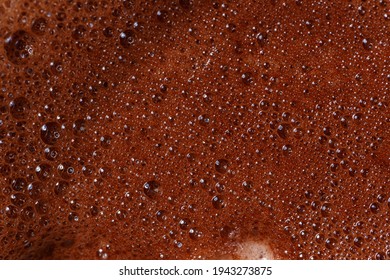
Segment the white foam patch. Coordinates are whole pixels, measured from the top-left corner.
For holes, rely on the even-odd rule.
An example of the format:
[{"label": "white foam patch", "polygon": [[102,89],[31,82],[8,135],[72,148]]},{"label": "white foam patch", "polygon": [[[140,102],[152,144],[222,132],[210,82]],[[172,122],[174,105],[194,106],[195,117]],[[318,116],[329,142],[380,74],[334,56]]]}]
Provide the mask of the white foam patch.
[{"label": "white foam patch", "polygon": [[238,246],[236,253],[236,254],[239,259],[248,260],[261,260],[274,259],[274,255],[271,248],[270,247],[266,242],[252,241],[245,241],[247,242],[239,243]]}]

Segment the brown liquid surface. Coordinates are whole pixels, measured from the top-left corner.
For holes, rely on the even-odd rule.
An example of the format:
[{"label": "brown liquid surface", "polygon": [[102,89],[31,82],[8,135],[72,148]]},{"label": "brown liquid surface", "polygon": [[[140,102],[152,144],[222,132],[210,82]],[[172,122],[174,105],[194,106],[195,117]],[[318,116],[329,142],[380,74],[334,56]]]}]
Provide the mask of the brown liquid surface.
[{"label": "brown liquid surface", "polygon": [[268,244],[276,259],[390,259],[389,127],[390,49],[390,3],[386,1],[203,1],[187,0],[165,1],[72,1],[6,1],[0,4],[0,36],[3,42],[0,49],[0,259],[189,259],[240,258],[243,244]]}]

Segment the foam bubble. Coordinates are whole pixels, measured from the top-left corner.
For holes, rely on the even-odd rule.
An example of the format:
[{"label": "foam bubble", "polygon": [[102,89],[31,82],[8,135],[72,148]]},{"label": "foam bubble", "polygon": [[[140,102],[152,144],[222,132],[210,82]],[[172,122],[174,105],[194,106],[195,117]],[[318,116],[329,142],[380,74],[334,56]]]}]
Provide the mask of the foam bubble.
[{"label": "foam bubble", "polygon": [[265,241],[259,241],[249,240],[251,241],[246,241],[238,244],[238,248],[236,252],[236,254],[239,259],[248,260],[260,260],[275,259],[274,254],[268,243]]}]

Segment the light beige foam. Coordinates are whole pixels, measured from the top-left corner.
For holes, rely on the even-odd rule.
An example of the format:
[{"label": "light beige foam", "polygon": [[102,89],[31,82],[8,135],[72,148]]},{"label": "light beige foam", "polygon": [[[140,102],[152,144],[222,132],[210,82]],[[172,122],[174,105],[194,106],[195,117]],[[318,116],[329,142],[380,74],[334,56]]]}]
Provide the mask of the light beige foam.
[{"label": "light beige foam", "polygon": [[252,241],[248,241],[241,243],[237,244],[237,250],[236,252],[237,258],[247,260],[261,260],[274,259],[274,254],[267,242],[263,241],[256,241],[250,240]]}]

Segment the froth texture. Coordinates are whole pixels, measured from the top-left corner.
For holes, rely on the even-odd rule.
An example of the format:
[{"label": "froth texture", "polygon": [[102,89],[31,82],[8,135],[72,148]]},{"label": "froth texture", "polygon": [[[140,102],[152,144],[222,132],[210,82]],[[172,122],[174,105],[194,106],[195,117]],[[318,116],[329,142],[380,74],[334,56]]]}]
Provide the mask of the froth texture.
[{"label": "froth texture", "polygon": [[389,94],[390,82],[390,3],[384,0],[374,1],[210,1],[202,0],[140,1],[136,0],[116,1],[81,0],[29,1],[1,1],[0,8],[0,191],[0,259],[208,259],[231,258],[324,259],[390,259],[390,190]]}]

